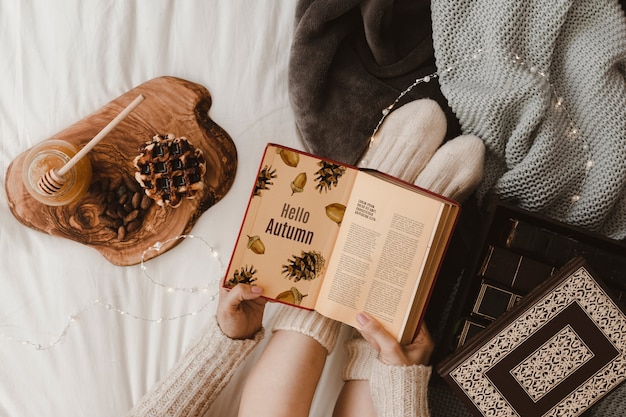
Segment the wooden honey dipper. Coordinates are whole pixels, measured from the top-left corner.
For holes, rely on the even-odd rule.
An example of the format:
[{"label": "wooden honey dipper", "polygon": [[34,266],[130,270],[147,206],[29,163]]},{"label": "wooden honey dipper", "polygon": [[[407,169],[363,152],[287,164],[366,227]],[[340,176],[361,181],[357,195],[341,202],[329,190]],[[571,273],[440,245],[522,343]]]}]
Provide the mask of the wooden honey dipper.
[{"label": "wooden honey dipper", "polygon": [[39,181],[37,185],[40,190],[45,194],[52,195],[56,193],[61,189],[65,182],[65,174],[82,158],[95,147],[97,143],[109,133],[131,112],[144,100],[144,96],[140,94],[127,106],[77,153],[66,163],[61,168],[49,170]]}]

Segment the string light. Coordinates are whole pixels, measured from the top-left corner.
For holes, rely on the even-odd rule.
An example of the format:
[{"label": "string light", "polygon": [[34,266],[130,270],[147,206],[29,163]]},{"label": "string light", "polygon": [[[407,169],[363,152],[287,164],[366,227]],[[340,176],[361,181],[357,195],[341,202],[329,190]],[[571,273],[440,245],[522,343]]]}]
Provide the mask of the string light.
[{"label": "string light", "polygon": [[[415,79],[413,83],[400,93],[396,99],[388,106],[381,110],[382,116],[375,127],[370,137],[369,146],[370,148],[375,140],[376,134],[387,116],[390,114],[403,97],[419,84],[427,83],[438,78],[442,75],[446,74],[452,71],[454,67],[449,66],[440,71],[434,72],[425,76]],[[476,60],[480,58],[482,52],[481,48],[474,53],[470,55],[470,57],[463,59],[459,65],[470,60]],[[366,161],[362,161],[362,163],[366,163]]]},{"label": "string light", "polygon": [[[13,337],[5,334],[0,334],[5,340],[34,348],[36,350],[48,350],[59,344],[66,336],[71,326],[78,321],[81,316],[89,309],[98,307],[122,316],[149,323],[156,324],[178,320],[199,314],[215,301],[219,288],[219,283],[224,270],[224,266],[221,261],[218,254],[214,249],[204,238],[188,234],[186,235],[181,235],[168,239],[163,242],[158,242],[143,252],[141,258],[141,269],[143,273],[149,280],[153,284],[164,289],[169,293],[177,292],[177,291],[197,294],[208,295],[208,301],[195,310],[175,316],[150,318],[133,313],[128,310],[120,308],[111,303],[97,299],[92,300],[82,305],[79,309],[69,316],[60,333],[47,344],[39,343],[31,340]],[[183,239],[193,239],[195,238],[202,242],[208,247],[211,254],[218,263],[220,269],[219,278],[212,280],[207,286],[192,288],[180,288],[167,285],[152,278],[148,272],[145,263],[145,258],[148,253],[152,251],[159,252],[164,245],[173,241]]]},{"label": "string light", "polygon": [[385,119],[392,111],[401,99],[407,94],[415,87],[420,84],[429,82],[434,79],[438,78],[438,74],[439,73],[435,72],[420,78],[416,79],[409,87],[402,91],[398,97],[388,106],[382,110],[382,116],[375,127],[372,134],[370,138],[370,146],[373,141],[375,136]]},{"label": "string light", "polygon": [[[214,284],[214,281],[203,287],[175,287],[156,280],[147,272],[147,268],[145,264],[145,259],[147,254],[152,251],[159,252],[164,245],[173,241],[187,238],[190,239],[198,239],[207,246],[211,254],[219,264],[220,274],[224,272],[225,268],[220,259],[218,254],[210,244],[203,238],[198,236],[197,236],[188,234],[186,235],[181,235],[168,239],[163,242],[158,242],[146,250],[142,253],[140,267],[144,275],[154,284],[163,288],[169,292],[173,292],[204,293],[208,293],[212,284]],[[217,293],[210,295],[212,301],[217,294]]]}]

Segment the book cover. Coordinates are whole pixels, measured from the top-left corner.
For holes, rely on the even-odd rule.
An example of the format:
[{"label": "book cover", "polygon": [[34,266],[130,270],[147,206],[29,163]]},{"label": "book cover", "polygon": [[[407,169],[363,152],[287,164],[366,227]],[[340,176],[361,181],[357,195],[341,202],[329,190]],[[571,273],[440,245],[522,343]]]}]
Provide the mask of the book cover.
[{"label": "book cover", "polygon": [[547,281],[524,297],[517,306],[502,316],[437,366],[437,371],[477,416],[518,416],[522,417],[555,416],[577,416],[626,379],[626,316],[621,305],[612,298],[601,279],[595,275],[583,258],[578,257],[569,262]]},{"label": "book cover", "polygon": [[420,320],[459,212],[457,203],[379,172],[357,168],[279,145],[268,144],[262,159],[246,212],[224,281],[226,288],[242,282],[262,286],[268,298],[307,309],[313,309],[331,318],[355,325],[356,311],[366,311],[381,321],[386,328],[400,339],[413,337],[407,329],[415,328]]}]

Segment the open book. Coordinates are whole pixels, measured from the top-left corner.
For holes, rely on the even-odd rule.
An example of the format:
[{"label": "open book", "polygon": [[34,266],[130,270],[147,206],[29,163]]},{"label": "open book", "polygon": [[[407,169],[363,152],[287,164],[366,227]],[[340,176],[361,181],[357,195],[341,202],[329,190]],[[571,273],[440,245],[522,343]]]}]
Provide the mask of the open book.
[{"label": "open book", "polygon": [[323,315],[356,327],[356,313],[363,310],[375,317],[402,343],[410,343],[420,322],[460,210],[459,204],[441,196],[376,171],[361,169],[278,145],[267,144],[242,225],[224,281],[224,286],[231,287],[241,282],[262,286],[268,298],[316,311]]}]

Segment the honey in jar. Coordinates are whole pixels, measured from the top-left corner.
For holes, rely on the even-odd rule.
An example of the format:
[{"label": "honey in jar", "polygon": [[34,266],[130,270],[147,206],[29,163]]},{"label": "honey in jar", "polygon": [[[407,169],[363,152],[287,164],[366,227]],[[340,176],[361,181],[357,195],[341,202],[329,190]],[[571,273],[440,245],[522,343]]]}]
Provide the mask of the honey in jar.
[{"label": "honey in jar", "polygon": [[78,151],[77,147],[66,141],[55,139],[50,139],[42,142],[31,149],[25,158],[22,170],[22,177],[25,187],[31,196],[41,203],[52,206],[58,206],[67,205],[80,199],[89,187],[92,175],[92,168],[88,157],[81,158],[64,176],[64,183],[58,191],[50,194],[41,189],[38,185],[39,180],[50,170],[54,169],[58,170],[66,164]]}]

